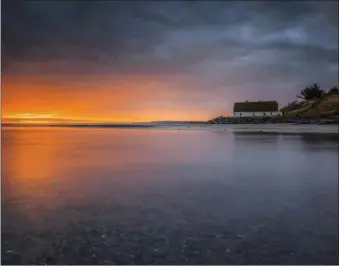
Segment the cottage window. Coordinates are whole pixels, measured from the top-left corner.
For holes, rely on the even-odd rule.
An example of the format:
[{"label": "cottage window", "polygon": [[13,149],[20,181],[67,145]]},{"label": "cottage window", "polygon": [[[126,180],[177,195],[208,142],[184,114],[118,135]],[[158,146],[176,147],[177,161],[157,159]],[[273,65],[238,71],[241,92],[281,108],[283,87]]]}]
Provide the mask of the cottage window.
[{"label": "cottage window", "polygon": [[242,115],[242,113],[240,113],[240,118]]},{"label": "cottage window", "polygon": [[266,114],[264,111],[263,115],[265,116]]},{"label": "cottage window", "polygon": [[272,115],[272,112],[270,112],[270,115]]}]

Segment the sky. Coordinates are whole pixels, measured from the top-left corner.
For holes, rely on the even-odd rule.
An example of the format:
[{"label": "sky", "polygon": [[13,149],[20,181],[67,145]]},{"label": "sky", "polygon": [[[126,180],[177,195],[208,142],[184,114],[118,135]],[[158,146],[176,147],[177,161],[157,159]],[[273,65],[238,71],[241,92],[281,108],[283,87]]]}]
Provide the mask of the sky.
[{"label": "sky", "polygon": [[214,1],[120,1],[59,1],[30,1],[2,0],[2,54],[2,120],[43,121],[81,121],[132,122],[162,120],[207,120],[220,115],[232,115],[233,103],[237,101],[277,100],[280,107],[296,98],[296,94],[308,84],[317,83],[326,90],[338,84],[338,1],[302,1],[298,2],[284,1]]}]

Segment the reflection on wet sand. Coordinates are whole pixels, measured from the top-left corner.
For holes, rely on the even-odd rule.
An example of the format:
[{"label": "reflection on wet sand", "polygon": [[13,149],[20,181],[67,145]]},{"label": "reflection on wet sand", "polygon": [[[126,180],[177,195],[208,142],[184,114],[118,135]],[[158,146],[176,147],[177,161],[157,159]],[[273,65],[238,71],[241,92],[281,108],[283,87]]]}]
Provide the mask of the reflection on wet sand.
[{"label": "reflection on wet sand", "polygon": [[318,142],[296,135],[264,135],[210,131],[127,129],[26,128],[22,129],[3,129],[2,134],[2,240],[3,263],[26,264],[46,263],[51,264],[274,264],[305,264],[309,263],[334,264],[338,263],[338,175],[336,142],[325,140]]}]

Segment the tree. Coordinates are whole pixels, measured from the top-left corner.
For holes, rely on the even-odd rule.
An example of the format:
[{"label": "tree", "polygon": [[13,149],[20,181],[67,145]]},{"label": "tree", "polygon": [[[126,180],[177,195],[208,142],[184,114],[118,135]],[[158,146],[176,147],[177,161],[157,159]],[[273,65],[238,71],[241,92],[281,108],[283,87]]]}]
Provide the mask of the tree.
[{"label": "tree", "polygon": [[325,91],[321,89],[320,89],[319,85],[318,85],[314,83],[310,86],[307,87],[302,90],[301,89],[300,95],[297,95],[298,98],[308,101],[307,100],[317,99],[315,98],[320,98],[325,95]]},{"label": "tree", "polygon": [[330,95],[335,94],[339,94],[339,90],[338,90],[337,86],[332,87],[329,91],[328,94],[329,95],[332,94]]}]

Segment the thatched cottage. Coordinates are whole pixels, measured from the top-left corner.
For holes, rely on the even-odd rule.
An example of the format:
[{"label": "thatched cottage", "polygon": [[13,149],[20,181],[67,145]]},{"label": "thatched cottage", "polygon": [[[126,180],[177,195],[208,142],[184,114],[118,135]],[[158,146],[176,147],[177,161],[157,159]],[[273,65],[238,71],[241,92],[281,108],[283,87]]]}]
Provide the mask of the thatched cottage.
[{"label": "thatched cottage", "polygon": [[272,116],[281,115],[281,113],[278,108],[278,103],[275,101],[265,101],[251,102],[247,101],[245,102],[238,102],[234,104],[233,116],[236,117],[252,117],[259,116],[257,117],[268,116]]}]

